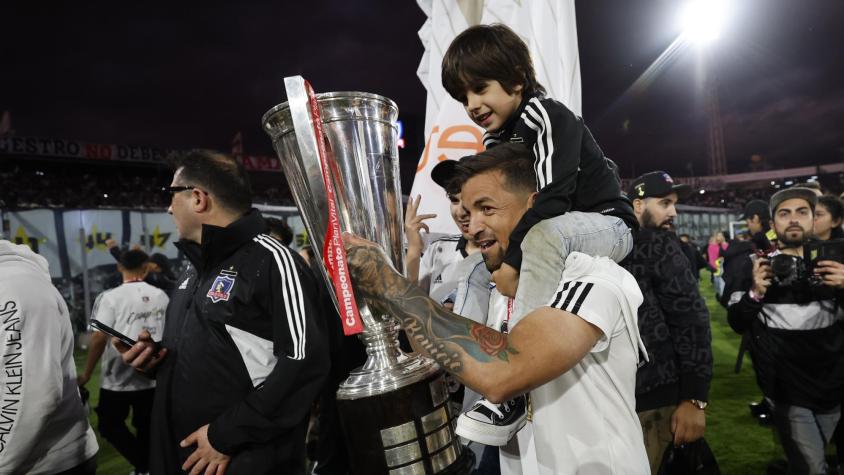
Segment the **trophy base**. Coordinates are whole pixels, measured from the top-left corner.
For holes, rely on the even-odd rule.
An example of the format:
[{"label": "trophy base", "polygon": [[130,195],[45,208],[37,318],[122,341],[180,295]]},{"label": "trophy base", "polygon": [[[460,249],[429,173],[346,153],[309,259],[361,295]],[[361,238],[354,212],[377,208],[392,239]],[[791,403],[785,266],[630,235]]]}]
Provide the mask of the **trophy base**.
[{"label": "trophy base", "polygon": [[384,474],[388,475],[457,474],[469,474],[474,464],[474,453],[462,447],[454,433],[455,420],[451,411],[443,372],[438,371],[420,381],[391,391],[355,399],[341,399],[338,392],[337,406],[349,456],[351,473],[361,475]]},{"label": "trophy base", "polygon": [[349,376],[339,387],[337,394],[338,400],[353,400],[390,392],[415,383],[440,372],[439,367],[432,359],[419,355],[403,353],[399,347],[398,340],[399,324],[391,319],[368,323],[365,332],[359,336],[366,347],[368,358],[363,366],[352,371]]}]

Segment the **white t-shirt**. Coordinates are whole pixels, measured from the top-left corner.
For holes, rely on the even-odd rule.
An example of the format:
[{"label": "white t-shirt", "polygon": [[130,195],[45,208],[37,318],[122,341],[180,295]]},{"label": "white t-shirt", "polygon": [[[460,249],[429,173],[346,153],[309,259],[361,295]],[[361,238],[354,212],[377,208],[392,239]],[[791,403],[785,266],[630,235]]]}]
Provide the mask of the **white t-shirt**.
[{"label": "white t-shirt", "polygon": [[[148,331],[155,342],[161,340],[163,334],[165,313],[169,300],[165,292],[142,281],[125,283],[120,286],[102,293],[97,298],[92,313],[92,317],[133,339],[143,330]],[[137,373],[134,369],[124,363],[116,349],[109,343],[103,354],[101,365],[101,388],[114,391],[134,391],[155,388],[155,381]]]},{"label": "white t-shirt", "polygon": [[449,235],[435,239],[426,249],[420,262],[419,275],[419,286],[428,292],[428,295],[439,303],[449,302],[454,303],[455,295],[460,278],[455,272],[458,263],[462,261],[467,255],[465,247],[467,241],[460,235]]},{"label": "white t-shirt", "polygon": [[[639,346],[639,336],[635,324],[636,309],[641,301],[641,294],[632,275],[607,258],[596,258],[573,252],[567,261],[564,276],[553,299],[543,306],[560,308],[576,315],[562,315],[561,318],[581,318],[602,330],[604,336],[583,359],[567,372],[530,392],[533,413],[532,426],[538,472],[544,474],[647,474],[650,470],[644,446],[641,426],[635,410],[635,384]],[[592,266],[578,278],[570,281],[567,277],[579,264]],[[527,312],[512,315],[510,327],[515,327]],[[573,256],[581,259],[579,263],[573,262]],[[639,296],[628,300],[626,295]]]}]

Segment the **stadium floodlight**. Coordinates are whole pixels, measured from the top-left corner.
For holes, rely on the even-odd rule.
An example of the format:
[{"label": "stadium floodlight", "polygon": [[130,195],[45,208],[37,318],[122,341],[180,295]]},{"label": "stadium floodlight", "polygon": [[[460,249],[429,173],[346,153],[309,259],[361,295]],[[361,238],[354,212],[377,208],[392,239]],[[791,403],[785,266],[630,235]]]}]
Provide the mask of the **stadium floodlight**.
[{"label": "stadium floodlight", "polygon": [[727,15],[727,6],[725,0],[693,0],[688,3],[682,11],[681,20],[684,35],[693,41],[700,44],[705,44],[715,40],[719,36]]}]

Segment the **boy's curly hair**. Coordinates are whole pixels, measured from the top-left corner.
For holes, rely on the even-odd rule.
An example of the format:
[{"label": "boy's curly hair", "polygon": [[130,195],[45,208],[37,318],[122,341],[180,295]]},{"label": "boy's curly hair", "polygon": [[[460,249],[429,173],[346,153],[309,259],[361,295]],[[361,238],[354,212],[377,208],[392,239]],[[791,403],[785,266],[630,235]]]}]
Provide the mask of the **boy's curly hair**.
[{"label": "boy's curly hair", "polygon": [[523,85],[522,94],[544,96],[546,91],[536,80],[535,73],[528,47],[516,33],[506,26],[501,24],[477,25],[469,28],[457,36],[447,50],[443,58],[441,78],[444,87],[453,98],[465,104],[467,90],[481,90],[485,85],[485,81],[496,80],[508,94],[512,94],[517,86]]}]

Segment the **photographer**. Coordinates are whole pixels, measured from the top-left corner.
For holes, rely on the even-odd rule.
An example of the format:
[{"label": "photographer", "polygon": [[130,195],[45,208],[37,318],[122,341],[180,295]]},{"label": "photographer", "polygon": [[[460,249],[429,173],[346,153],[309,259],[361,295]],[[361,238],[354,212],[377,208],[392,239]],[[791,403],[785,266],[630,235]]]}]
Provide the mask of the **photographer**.
[{"label": "photographer", "polygon": [[750,348],[758,383],[766,399],[773,409],[773,422],[780,436],[789,466],[789,473],[823,474],[828,472],[824,451],[840,416],[839,404],[844,396],[844,312],[840,307],[844,278],[844,265],[834,261],[818,261],[813,268],[803,260],[804,247],[812,233],[814,213],[817,197],[812,190],[797,187],[780,191],[771,198],[770,207],[773,228],[778,238],[778,249],[754,260],[752,270],[752,283],[746,292],[734,292],[729,301],[728,318],[731,327],[739,333],[750,332]]}]

